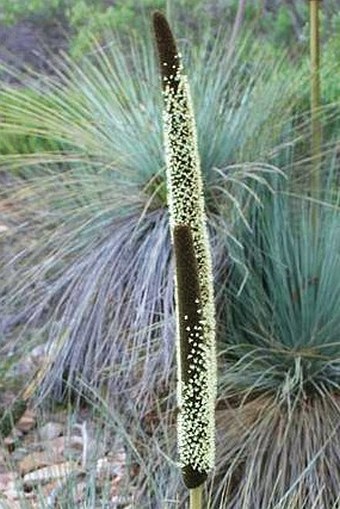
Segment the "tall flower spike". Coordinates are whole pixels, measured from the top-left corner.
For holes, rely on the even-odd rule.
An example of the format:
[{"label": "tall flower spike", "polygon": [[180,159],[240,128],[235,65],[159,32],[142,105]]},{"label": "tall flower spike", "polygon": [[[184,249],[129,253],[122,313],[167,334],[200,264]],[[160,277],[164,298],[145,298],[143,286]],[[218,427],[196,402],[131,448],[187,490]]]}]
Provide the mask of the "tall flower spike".
[{"label": "tall flower spike", "polygon": [[190,490],[203,484],[209,471],[214,465],[215,448],[214,437],[215,433],[214,414],[216,391],[216,364],[214,302],[212,268],[204,208],[203,187],[196,137],[196,130],[188,82],[182,71],[180,57],[172,34],[166,19],[161,13],[157,12],[154,16],[154,25],[163,82],[164,110],[164,132],[166,156],[168,195],[171,233],[175,251],[176,265],[176,287],[178,391],[179,410],[178,427],[178,437],[180,460],[185,484]]}]

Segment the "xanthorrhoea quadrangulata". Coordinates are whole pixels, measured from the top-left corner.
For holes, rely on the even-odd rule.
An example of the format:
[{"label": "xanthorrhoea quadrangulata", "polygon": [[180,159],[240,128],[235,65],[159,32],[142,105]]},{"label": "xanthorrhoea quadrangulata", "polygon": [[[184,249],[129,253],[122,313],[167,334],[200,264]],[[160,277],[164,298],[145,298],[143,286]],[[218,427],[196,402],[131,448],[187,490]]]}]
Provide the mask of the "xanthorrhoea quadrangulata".
[{"label": "xanthorrhoea quadrangulata", "polygon": [[213,467],[215,447],[214,440],[215,431],[214,416],[216,389],[215,320],[212,268],[204,206],[203,185],[197,143],[195,121],[187,78],[183,72],[180,58],[173,36],[166,19],[161,13],[155,12],[154,17],[154,25],[163,82],[164,110],[164,132],[166,156],[168,199],[171,232],[176,262],[176,294],[178,353],[178,399],[179,403],[178,436],[180,459],[185,484],[190,490],[203,484],[209,471]]}]

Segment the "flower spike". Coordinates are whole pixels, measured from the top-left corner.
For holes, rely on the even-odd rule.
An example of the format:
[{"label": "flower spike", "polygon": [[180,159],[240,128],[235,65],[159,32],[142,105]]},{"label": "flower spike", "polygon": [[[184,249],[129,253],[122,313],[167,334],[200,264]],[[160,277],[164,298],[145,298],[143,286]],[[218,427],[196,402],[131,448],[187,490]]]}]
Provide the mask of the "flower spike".
[{"label": "flower spike", "polygon": [[185,484],[190,490],[203,484],[209,471],[213,467],[215,451],[214,438],[215,430],[214,415],[216,388],[215,320],[212,267],[204,207],[203,186],[196,137],[196,129],[188,82],[182,70],[181,62],[171,30],[166,19],[161,13],[157,12],[154,16],[154,28],[158,50],[163,84],[164,110],[164,132],[166,156],[168,199],[171,234],[175,252],[176,266],[177,357],[178,373],[178,398],[179,404],[178,437],[180,460]]}]

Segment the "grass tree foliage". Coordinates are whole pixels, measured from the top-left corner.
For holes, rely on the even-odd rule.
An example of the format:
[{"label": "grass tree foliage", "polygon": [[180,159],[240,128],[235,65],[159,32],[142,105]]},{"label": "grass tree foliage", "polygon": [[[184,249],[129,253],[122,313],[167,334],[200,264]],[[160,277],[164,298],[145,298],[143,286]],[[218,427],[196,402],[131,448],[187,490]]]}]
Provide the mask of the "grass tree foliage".
[{"label": "grass tree foliage", "polygon": [[318,225],[315,229],[314,212],[306,202],[291,197],[288,185],[280,183],[275,195],[262,196],[263,208],[253,211],[254,236],[245,233],[247,240],[238,239],[246,245],[243,261],[250,272],[241,292],[242,274],[237,263],[230,268],[229,286],[226,290],[224,367],[221,374],[220,394],[229,395],[229,404],[219,412],[220,443],[219,473],[217,487],[219,503],[228,501],[228,508],[255,507],[338,508],[340,479],[338,466],[339,436],[339,360],[340,288],[338,283],[340,235],[339,196],[326,201],[318,209]]},{"label": "grass tree foliage", "polygon": [[[77,64],[67,58],[59,62],[57,77],[34,75],[25,88],[1,85],[0,111],[3,135],[17,133],[36,136],[51,143],[39,152],[0,156],[1,171],[7,185],[2,191],[2,208],[7,227],[1,262],[1,333],[4,338],[17,337],[17,348],[30,348],[30,343],[44,342],[49,345],[52,364],[41,385],[42,393],[61,397],[67,383],[75,384],[79,379],[90,381],[93,386],[109,386],[111,392],[121,394],[128,389],[137,402],[147,405],[147,397],[168,383],[173,363],[173,331],[174,327],[172,269],[165,189],[163,145],[161,130],[161,94],[157,85],[158,73],[150,38],[147,32],[145,38],[121,46],[115,37],[103,49],[95,47],[90,57]],[[206,30],[202,34],[200,47],[190,47],[185,38],[180,41],[188,71],[197,119],[198,143],[205,187],[208,227],[212,240],[216,285],[224,281],[225,269],[220,261],[226,258],[226,240],[216,233],[221,230],[231,235],[234,221],[245,221],[245,212],[258,196],[272,170],[270,165],[249,164],[249,161],[269,161],[299,95],[300,79],[295,75],[283,80],[281,64],[266,58],[256,50],[245,59],[241,47],[227,63],[225,51],[227,40],[222,34],[212,43]]]}]

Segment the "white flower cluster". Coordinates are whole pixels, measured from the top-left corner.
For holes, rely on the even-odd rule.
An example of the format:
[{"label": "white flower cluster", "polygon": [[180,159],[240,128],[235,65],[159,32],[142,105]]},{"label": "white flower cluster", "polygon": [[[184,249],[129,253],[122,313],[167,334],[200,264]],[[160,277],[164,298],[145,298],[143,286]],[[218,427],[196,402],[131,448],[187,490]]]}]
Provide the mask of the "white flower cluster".
[{"label": "white flower cluster", "polygon": [[[182,468],[189,466],[199,472],[208,472],[214,465],[215,447],[214,438],[215,432],[214,413],[216,393],[216,363],[214,301],[211,259],[204,207],[203,188],[193,110],[187,78],[182,73],[178,64],[178,71],[174,70],[175,75],[164,76],[164,93],[165,108],[164,115],[164,126],[167,170],[168,202],[172,235],[176,225],[187,225],[191,229],[194,251],[197,264],[200,298],[197,302],[195,325],[187,328],[190,347],[189,370],[185,377],[181,370],[181,356],[184,352],[179,343],[177,350],[178,356],[179,444],[180,461]],[[180,342],[180,321],[183,317],[178,316],[178,304],[177,307],[177,337]]]}]

